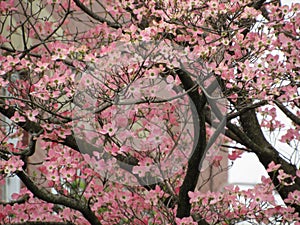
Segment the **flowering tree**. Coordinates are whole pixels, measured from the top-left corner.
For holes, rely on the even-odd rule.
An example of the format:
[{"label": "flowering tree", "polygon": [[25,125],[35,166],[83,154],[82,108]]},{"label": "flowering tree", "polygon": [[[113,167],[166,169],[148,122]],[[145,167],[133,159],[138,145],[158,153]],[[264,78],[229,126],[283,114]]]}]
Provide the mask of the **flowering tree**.
[{"label": "flowering tree", "polygon": [[[9,0],[0,2],[1,23],[0,48],[0,84],[2,89],[0,111],[2,115],[0,161],[1,181],[10,176],[18,176],[24,185],[20,193],[13,194],[11,202],[1,202],[0,224],[93,224],[235,224],[244,220],[256,224],[299,224],[300,200],[299,142],[300,138],[299,70],[300,66],[300,5],[284,6],[278,1],[252,1],[150,0],[146,1],[134,0],[70,0],[20,1]],[[220,165],[221,158],[220,151],[227,152],[229,160],[234,161],[245,151],[254,153],[270,175],[262,178],[262,183],[249,190],[241,190],[237,187],[227,187],[221,192],[202,193],[197,186],[200,171],[208,164],[223,170]],[[286,204],[279,205],[274,198],[275,191],[279,194]],[[32,162],[31,157],[38,153],[44,156],[37,162]]]}]

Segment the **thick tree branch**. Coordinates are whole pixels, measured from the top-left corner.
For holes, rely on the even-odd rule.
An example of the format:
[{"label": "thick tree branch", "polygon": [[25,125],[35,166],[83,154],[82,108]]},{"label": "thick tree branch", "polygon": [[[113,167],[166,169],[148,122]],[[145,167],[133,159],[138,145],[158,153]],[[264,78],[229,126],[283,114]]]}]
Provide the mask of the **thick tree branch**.
[{"label": "thick tree branch", "polygon": [[[296,166],[290,164],[280,157],[279,153],[265,138],[258,121],[256,115],[255,110],[253,109],[246,112],[240,116],[242,127],[244,131],[240,130],[237,126],[229,123],[227,127],[241,139],[243,140],[245,146],[253,151],[257,156],[264,167],[268,168],[269,163],[273,162],[276,164],[281,164],[281,167],[284,171],[286,173],[296,177]],[[277,178],[278,172],[270,172],[269,175],[273,180],[274,185],[277,189],[278,192],[283,199],[287,199],[288,194],[296,190],[300,190],[300,180],[298,177],[295,179],[295,183],[289,186],[282,186]],[[297,212],[300,212],[300,206],[294,206]]]},{"label": "thick tree branch", "polygon": [[[198,142],[193,146],[194,150],[188,162],[188,166],[186,174],[183,183],[180,188],[179,196],[179,200],[177,212],[177,217],[181,218],[190,216],[191,204],[190,205],[189,200],[188,191],[194,191],[197,184],[200,172],[200,169],[199,169],[201,161],[205,156],[206,150],[206,137],[205,114],[205,110],[206,98],[204,94],[200,95],[198,89],[188,93],[191,100],[191,103],[195,105],[196,111],[197,112],[193,112],[193,119],[195,126],[199,126],[200,130],[194,129],[196,138],[194,139]],[[191,89],[195,84],[191,77],[184,71],[179,69],[176,71],[182,83],[185,90]],[[207,224],[204,220],[201,224]]]},{"label": "thick tree branch", "polygon": [[74,199],[63,196],[53,194],[49,192],[45,189],[41,187],[38,187],[27,175],[24,171],[17,171],[16,174],[28,189],[38,198],[42,200],[50,203],[63,205],[72,209],[77,210],[82,213],[85,219],[89,221],[91,225],[101,225],[101,224],[96,216],[91,210],[89,207],[88,203],[82,200]]}]

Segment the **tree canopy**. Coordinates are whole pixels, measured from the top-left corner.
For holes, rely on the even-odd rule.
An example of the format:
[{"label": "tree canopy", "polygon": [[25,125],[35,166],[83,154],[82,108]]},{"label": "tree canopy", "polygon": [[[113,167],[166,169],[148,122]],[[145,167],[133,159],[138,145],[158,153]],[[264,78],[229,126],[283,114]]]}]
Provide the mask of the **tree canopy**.
[{"label": "tree canopy", "polygon": [[[300,156],[299,152],[300,128],[300,4],[296,3],[287,6],[276,0],[180,0],[105,0],[33,0],[29,1],[5,0],[0,2],[0,50],[0,83],[1,89],[0,102],[1,124],[0,173],[2,184],[6,177],[16,176],[24,183],[20,193],[13,194],[10,202],[0,202],[0,223],[14,225],[129,224],[235,224],[245,221],[254,224],[300,224]],[[255,154],[268,173],[269,177],[262,177],[261,183],[248,190],[242,190],[235,186],[228,186],[217,192],[202,192],[199,180],[202,171],[209,167],[214,167],[218,173],[224,173],[231,168],[220,165],[223,159],[233,163],[244,152],[250,152]],[[278,193],[285,204],[275,201],[274,193]]]}]

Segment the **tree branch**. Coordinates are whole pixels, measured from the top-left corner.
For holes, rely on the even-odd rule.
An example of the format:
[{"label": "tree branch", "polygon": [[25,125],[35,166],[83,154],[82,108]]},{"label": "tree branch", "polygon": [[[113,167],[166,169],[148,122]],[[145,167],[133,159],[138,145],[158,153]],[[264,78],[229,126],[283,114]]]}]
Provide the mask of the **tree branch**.
[{"label": "tree branch", "polygon": [[87,14],[94,19],[102,23],[106,23],[109,26],[116,29],[123,27],[118,23],[114,23],[104,18],[99,16],[86,7],[80,0],[73,0],[78,7]]},{"label": "tree branch", "polygon": [[[206,137],[205,114],[205,110],[206,98],[204,94],[200,95],[198,89],[197,89],[188,93],[189,96],[196,109],[196,112],[193,112],[193,121],[195,126],[199,126],[200,130],[194,129],[194,134],[199,136],[194,139],[198,142],[193,145],[194,150],[188,162],[188,166],[186,174],[183,183],[180,188],[179,197],[178,207],[177,212],[177,217],[181,218],[190,216],[191,205],[189,201],[188,191],[194,191],[197,184],[200,172],[200,169],[199,169],[201,161],[205,156],[206,150]],[[191,89],[195,84],[191,77],[184,71],[180,69],[176,71],[182,83],[185,90]],[[204,221],[201,221],[202,224],[208,224]]]},{"label": "tree branch", "polygon": [[266,100],[265,100],[255,103],[247,105],[243,107],[236,112],[234,113],[228,114],[227,119],[227,121],[231,121],[230,120],[235,118],[252,109],[254,109],[265,105],[269,102]]},{"label": "tree branch", "polygon": [[[283,200],[284,199],[288,198],[288,194],[296,190],[300,190],[300,179],[296,175],[297,166],[290,164],[280,157],[279,153],[265,138],[258,121],[256,115],[255,110],[253,109],[246,112],[240,116],[240,119],[244,132],[237,127],[237,126],[230,123],[227,124],[227,127],[237,135],[243,141],[245,146],[253,151],[257,156],[262,165],[267,169],[269,164],[273,161],[276,164],[280,164],[285,173],[289,174],[295,177],[295,183],[289,186],[282,186],[277,178],[279,172],[269,172],[269,176],[273,178],[273,183]],[[297,212],[300,212],[300,205],[293,205]]]},{"label": "tree branch", "polygon": [[274,102],[279,109],[289,118],[296,124],[300,126],[300,118],[294,114],[289,110],[280,102],[276,100],[274,100]]},{"label": "tree branch", "polygon": [[101,225],[101,224],[95,214],[90,210],[89,205],[85,202],[81,200],[69,198],[64,196],[52,194],[45,189],[41,187],[36,186],[36,184],[26,175],[24,171],[17,171],[16,174],[28,189],[38,198],[42,200],[50,203],[63,205],[70,208],[78,211],[81,212],[85,219],[89,221],[91,225]]},{"label": "tree branch", "polygon": [[13,200],[8,202],[4,202],[0,201],[0,205],[6,206],[7,205],[22,204],[26,202],[29,198],[29,196],[30,195],[26,194],[25,195],[16,200]]}]

